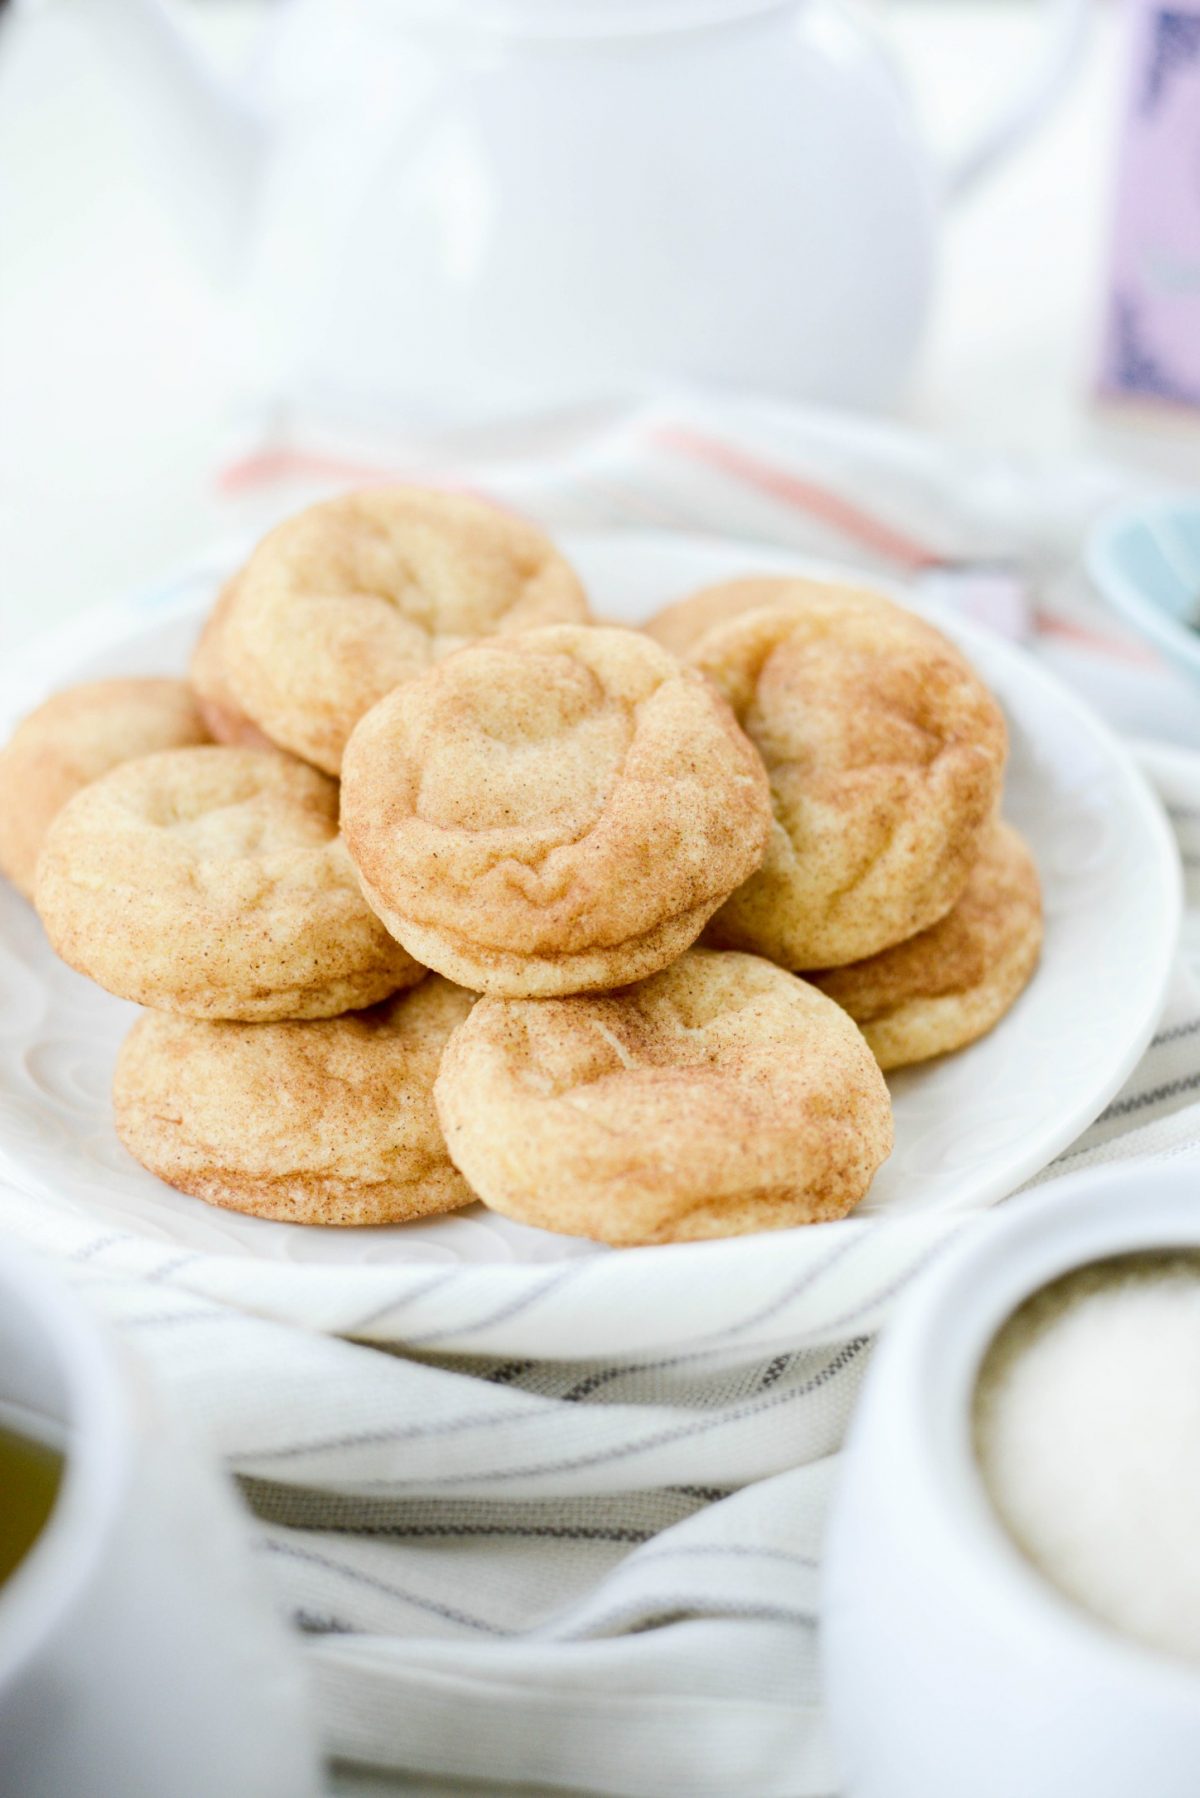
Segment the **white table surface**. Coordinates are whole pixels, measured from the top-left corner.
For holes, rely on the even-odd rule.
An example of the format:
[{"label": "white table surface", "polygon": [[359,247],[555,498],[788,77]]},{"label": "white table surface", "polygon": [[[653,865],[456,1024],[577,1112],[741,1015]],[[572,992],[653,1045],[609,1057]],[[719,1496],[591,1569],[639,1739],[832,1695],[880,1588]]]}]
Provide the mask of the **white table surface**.
[{"label": "white table surface", "polygon": [[[175,222],[136,129],[92,57],[69,0],[44,0],[0,25],[0,567],[0,643],[12,644],[77,608],[156,579],[203,549],[226,524],[211,478],[239,409],[237,307],[203,269]],[[1119,22],[1113,5],[1100,2],[1083,67],[1057,117],[946,224],[939,301],[906,412],[914,422],[968,442],[1051,454],[1082,449],[1113,454],[1178,481],[1200,471],[1200,418],[1103,413],[1088,395],[1102,290],[1108,190],[1121,71]],[[1030,0],[893,0],[879,9],[916,81],[919,102],[935,139],[949,145],[1027,57],[1038,23]],[[244,59],[263,17],[263,0],[171,0],[218,60],[233,68]]]}]

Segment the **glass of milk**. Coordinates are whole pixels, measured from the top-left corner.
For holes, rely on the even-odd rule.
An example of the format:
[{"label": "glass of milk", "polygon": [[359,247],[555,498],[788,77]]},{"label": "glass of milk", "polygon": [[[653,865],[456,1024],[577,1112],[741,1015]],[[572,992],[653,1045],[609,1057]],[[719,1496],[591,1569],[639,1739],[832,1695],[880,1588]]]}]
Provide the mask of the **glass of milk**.
[{"label": "glass of milk", "polygon": [[1083,1174],[1046,1194],[1016,1199],[963,1235],[914,1288],[876,1354],[851,1432],[827,1545],[822,1627],[826,1698],[848,1798],[1191,1798],[1200,1790],[1200,1164],[1141,1164]]}]

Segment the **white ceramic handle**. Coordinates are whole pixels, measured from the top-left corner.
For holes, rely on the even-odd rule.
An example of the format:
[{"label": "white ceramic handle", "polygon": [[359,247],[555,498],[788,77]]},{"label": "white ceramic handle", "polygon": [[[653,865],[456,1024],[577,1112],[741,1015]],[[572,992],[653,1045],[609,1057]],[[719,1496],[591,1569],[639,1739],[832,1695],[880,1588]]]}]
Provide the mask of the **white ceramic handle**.
[{"label": "white ceramic handle", "polygon": [[972,142],[952,160],[945,172],[946,198],[955,202],[1004,159],[1037,126],[1062,95],[1080,58],[1091,13],[1091,0],[1042,0],[1044,16],[1044,39],[1040,56],[1035,59],[1022,84],[986,122]]}]

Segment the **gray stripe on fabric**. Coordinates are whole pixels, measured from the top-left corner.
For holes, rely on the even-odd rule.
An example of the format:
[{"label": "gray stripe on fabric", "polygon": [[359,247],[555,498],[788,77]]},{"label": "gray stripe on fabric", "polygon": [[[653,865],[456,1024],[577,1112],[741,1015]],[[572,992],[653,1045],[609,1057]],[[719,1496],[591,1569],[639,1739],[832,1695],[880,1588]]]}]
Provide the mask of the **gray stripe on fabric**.
[{"label": "gray stripe on fabric", "polygon": [[146,1277],[146,1284],[162,1284],[185,1267],[205,1257],[199,1252],[194,1251],[173,1256],[161,1264]]},{"label": "gray stripe on fabric", "polygon": [[311,1550],[263,1537],[257,1546],[263,1551],[318,1566],[338,1576],[389,1597],[396,1598],[418,1609],[495,1637],[508,1637],[514,1632],[454,1607],[427,1598]]},{"label": "gray stripe on fabric", "polygon": [[109,1232],[95,1239],[71,1255],[69,1259],[74,1264],[81,1265],[88,1262],[116,1243],[126,1240],[126,1232]]},{"label": "gray stripe on fabric", "polygon": [[448,1337],[457,1338],[508,1320],[520,1314],[563,1285],[578,1277],[584,1270],[585,1264],[577,1263],[555,1271],[535,1289],[507,1302],[499,1308],[468,1324],[449,1326],[407,1337],[406,1341],[409,1346],[426,1345]]},{"label": "gray stripe on fabric", "polygon": [[356,1635],[360,1633],[354,1626],[328,1614],[316,1614],[304,1608],[298,1608],[292,1614],[292,1621],[295,1627],[304,1634],[320,1635]]},{"label": "gray stripe on fabric", "polygon": [[1160,1047],[1175,1041],[1194,1035],[1200,1031],[1200,1019],[1192,1019],[1174,1026],[1157,1034],[1151,1041],[1151,1048]]},{"label": "gray stripe on fabric", "polygon": [[449,1283],[459,1275],[458,1267],[438,1272],[424,1283],[400,1295],[394,1295],[382,1304],[377,1306],[353,1324],[341,1328],[338,1334],[351,1339],[401,1306],[416,1302]]},{"label": "gray stripe on fabric", "polygon": [[[725,1343],[729,1338],[768,1320],[784,1309],[797,1297],[812,1286],[849,1253],[858,1247],[862,1238],[857,1237],[841,1244],[818,1266],[807,1269],[758,1310],[734,1323],[696,1338],[697,1342]],[[605,1385],[629,1375],[662,1371],[716,1357],[725,1352],[723,1347],[694,1349],[674,1356],[647,1361],[625,1362],[590,1371],[557,1402],[580,1402]],[[470,1328],[480,1328],[514,1315],[537,1298],[540,1294],[525,1297]],[[427,1342],[429,1337],[409,1338],[411,1345]],[[444,1333],[458,1335],[459,1330]],[[557,1281],[548,1283],[546,1290]]]},{"label": "gray stripe on fabric", "polygon": [[639,1546],[652,1540],[661,1532],[654,1530],[639,1531],[632,1528],[571,1526],[512,1526],[501,1524],[461,1524],[447,1523],[443,1525],[365,1524],[333,1524],[321,1522],[305,1526],[315,1534],[402,1540],[466,1538],[511,1538],[516,1539],[613,1543]]},{"label": "gray stripe on fabric", "polygon": [[430,1423],[358,1432],[287,1445],[274,1449],[251,1449],[233,1452],[225,1458],[233,1461],[270,1462],[297,1458],[307,1455],[427,1438],[445,1437],[468,1429],[489,1428],[539,1417],[547,1419],[547,1400],[541,1404],[506,1413],[492,1411],[475,1413]]},{"label": "gray stripe on fabric", "polygon": [[1112,1103],[1101,1114],[1097,1122],[1103,1122],[1127,1116],[1139,1110],[1150,1107],[1163,1101],[1200,1088],[1200,1070],[1192,1074],[1176,1079],[1144,1092]]},{"label": "gray stripe on fabric", "polygon": [[724,1351],[718,1350],[693,1352],[647,1361],[626,1362],[595,1370],[561,1396],[558,1402],[569,1403],[581,1403],[605,1386],[622,1378],[670,1370],[695,1361],[719,1357]]},{"label": "gray stripe on fabric", "polygon": [[482,1376],[488,1384],[507,1385],[524,1374],[534,1369],[537,1364],[531,1360],[504,1362]]},{"label": "gray stripe on fabric", "polygon": [[[619,1379],[671,1370],[704,1361],[720,1360],[729,1352],[720,1347],[706,1350],[688,1352],[647,1361],[627,1361],[595,1369],[557,1398],[558,1403],[582,1403],[604,1387]],[[767,1377],[775,1363],[769,1363],[759,1379],[773,1385],[779,1374]],[[752,1361],[746,1364],[736,1363],[736,1367],[743,1368],[748,1378],[755,1374],[755,1365]],[[786,1363],[796,1357],[792,1354],[776,1358]]]},{"label": "gray stripe on fabric", "polygon": [[778,1356],[771,1362],[765,1371],[758,1385],[758,1391],[767,1390],[778,1382],[794,1358],[793,1353],[786,1353]]},{"label": "gray stripe on fabric", "polygon": [[528,1531],[537,1529],[630,1532],[645,1541],[692,1517],[710,1500],[660,1487],[619,1492],[516,1499],[507,1496],[501,1507],[492,1499],[475,1496],[353,1495],[323,1487],[305,1487],[242,1474],[236,1476],[246,1501],[259,1519],[291,1531],[353,1533],[359,1529],[406,1534],[406,1526],[435,1535],[455,1533],[456,1527]]},{"label": "gray stripe on fabric", "polygon": [[817,1283],[830,1269],[856,1250],[865,1237],[854,1235],[834,1249],[826,1259],[817,1266],[807,1270],[784,1288],[778,1295],[758,1311],[732,1325],[725,1326],[694,1340],[701,1342],[723,1340],[763,1323],[785,1309],[794,1299]]},{"label": "gray stripe on fabric", "polygon": [[885,1300],[901,1290],[907,1285],[942,1252],[952,1238],[947,1237],[937,1241],[916,1260],[883,1286],[875,1290],[867,1299],[861,1300],[840,1315],[824,1320],[822,1328],[828,1330],[839,1330],[868,1314]]},{"label": "gray stripe on fabric", "polygon": [[[844,1372],[868,1344],[869,1337],[859,1337],[844,1345],[827,1365],[804,1384],[749,1401],[725,1411],[709,1415],[697,1421],[673,1427],[636,1442],[629,1442],[583,1455],[508,1469],[492,1469],[445,1476],[438,1480],[439,1489],[487,1481],[501,1481],[610,1464],[670,1443],[725,1428],[744,1419],[771,1411],[810,1395]],[[355,1483],[363,1487],[399,1489],[425,1481],[384,1478]]]},{"label": "gray stripe on fabric", "polygon": [[614,1380],[630,1374],[661,1370],[674,1362],[657,1361],[650,1363],[624,1364],[593,1371],[563,1395],[561,1402],[572,1403],[582,1402],[598,1389]]},{"label": "gray stripe on fabric", "polygon": [[[1080,1157],[1098,1153],[1124,1140],[1119,1134],[1101,1143],[1085,1141],[1059,1155],[1043,1172],[1044,1176],[1061,1167],[1066,1163]],[[1178,1152],[1178,1150],[1165,1150],[1163,1151],[1145,1151],[1146,1158],[1158,1159],[1160,1155]],[[1037,1181],[1040,1176],[1033,1176]]]},{"label": "gray stripe on fabric", "polygon": [[[695,1350],[650,1361],[629,1361],[594,1370],[563,1395],[558,1402],[582,1402],[604,1386],[623,1377],[665,1371],[707,1360],[717,1359],[728,1353],[724,1347]],[[776,1383],[789,1361],[805,1351],[793,1351],[767,1364],[761,1379],[760,1391]],[[787,1296],[794,1298],[805,1282],[800,1282]],[[785,1365],[773,1373],[780,1361]]]},{"label": "gray stripe on fabric", "polygon": [[[615,1608],[598,1618],[591,1619],[577,1631],[549,1632],[551,1640],[586,1640],[627,1620],[631,1635],[666,1626],[688,1617],[714,1615],[815,1626],[818,1617],[813,1612],[797,1607],[756,1603],[692,1593],[656,1598],[654,1611],[639,1619],[635,1603]],[[353,1582],[498,1639],[545,1638],[548,1632],[543,1624],[520,1630],[494,1625],[451,1606],[445,1606],[312,1552],[265,1540],[261,1545],[265,1551],[316,1564]],[[313,1633],[362,1634],[354,1624],[302,1610],[296,1615],[312,1617],[316,1627]]]}]

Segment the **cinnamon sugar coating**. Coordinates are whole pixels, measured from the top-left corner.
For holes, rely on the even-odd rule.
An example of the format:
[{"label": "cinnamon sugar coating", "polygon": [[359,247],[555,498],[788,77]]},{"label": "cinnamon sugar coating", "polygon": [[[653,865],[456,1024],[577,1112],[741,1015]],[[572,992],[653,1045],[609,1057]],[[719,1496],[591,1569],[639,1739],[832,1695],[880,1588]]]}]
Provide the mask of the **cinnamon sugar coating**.
[{"label": "cinnamon sugar coating", "polygon": [[0,754],[0,869],[27,898],[33,898],[38,856],[52,820],[75,793],[123,762],[162,750],[206,743],[210,734],[188,684],[176,678],[110,678],[73,686],[50,697],[19,724]]},{"label": "cinnamon sugar coating", "polygon": [[392,693],[359,723],[345,755],[342,803],[343,829],[370,904],[412,955],[465,986],[506,995],[544,996],[620,985],[664,966],[695,940],[708,917],[760,860],[769,823],[766,777],[760,759],[711,685],[639,633],[618,629],[560,625],[475,644]]},{"label": "cinnamon sugar coating", "polygon": [[988,836],[958,901],[937,925],[865,961],[805,977],[845,1008],[859,1025],[883,1069],[897,1068],[961,1048],[985,1034],[1008,1012],[1035,972],[1043,935],[1040,886],[1030,850],[1014,828],[999,822]]},{"label": "cinnamon sugar coating", "polygon": [[879,952],[933,925],[958,900],[999,807],[1007,746],[1006,726],[999,706],[957,648],[923,619],[881,599],[869,606],[816,596],[802,607],[759,608],[704,634],[690,660],[717,684],[765,761],[770,779],[774,822],[763,863],[718,913],[706,939],[719,946],[758,952],[792,969],[838,966]]},{"label": "cinnamon sugar coating", "polygon": [[235,705],[275,743],[332,774],[338,774],[346,741],[357,721],[386,693],[474,639],[552,622],[586,620],[586,600],[577,576],[547,537],[533,525],[470,497],[397,486],[366,490],[322,502],[281,523],[263,539],[239,573],[219,631],[224,677]]},{"label": "cinnamon sugar coating", "polygon": [[445,1041],[469,1011],[474,997],[433,976],[416,988],[366,1010],[327,1020],[258,1024],[203,1021],[147,1011],[121,1047],[113,1089],[117,1132],[134,1157],[165,1181],[214,1205],[288,1222],[343,1226],[393,1224],[471,1204],[474,1196],[448,1156],[433,1104],[432,1088]]},{"label": "cinnamon sugar coating", "polygon": [[793,1226],[845,1216],[862,1197],[892,1145],[892,1113],[884,1080],[861,1034],[844,1012],[809,985],[758,957],[694,949],[652,978],[617,992],[538,1001],[484,998],[451,1037],[434,1093],[451,1156],[487,1205],[518,1221],[617,1245],[674,1242]]},{"label": "cinnamon sugar coating", "polygon": [[36,903],[52,945],[67,962],[121,997],[194,1017],[252,1020],[323,1017],[370,1004],[419,979],[423,971],[380,924],[362,897],[337,824],[338,786],[317,771],[281,754],[209,746],[171,751],[125,764],[76,795],[51,826],[39,865]]}]

